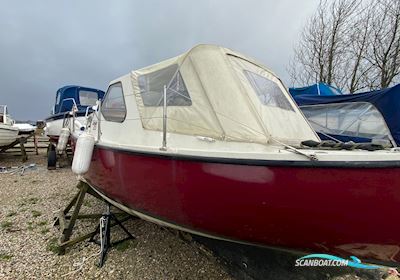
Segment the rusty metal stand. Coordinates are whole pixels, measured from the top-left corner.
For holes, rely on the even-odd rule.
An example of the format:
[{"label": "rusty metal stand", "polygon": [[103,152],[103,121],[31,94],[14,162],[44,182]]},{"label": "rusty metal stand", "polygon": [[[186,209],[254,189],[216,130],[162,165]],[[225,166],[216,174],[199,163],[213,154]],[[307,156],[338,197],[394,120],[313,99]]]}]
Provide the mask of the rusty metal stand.
[{"label": "rusty metal stand", "polygon": [[[89,194],[100,200],[104,201],[89,185],[84,182],[80,181],[77,186],[79,190],[77,194],[73,198],[66,207],[57,214],[54,220],[54,226],[59,226],[62,235],[60,239],[59,249],[58,251],[60,255],[66,254],[65,253],[66,248],[90,238],[92,238],[99,232],[98,228],[94,231],[83,235],[71,240],[71,237],[77,220],[82,219],[99,219],[105,215],[103,214],[93,214],[79,215],[81,207],[85,198],[86,194]],[[121,212],[113,214],[111,214],[115,217],[114,222],[109,224],[109,227],[112,227],[127,220],[133,218],[129,214]],[[72,208],[73,207],[72,214],[68,214]],[[119,216],[119,220],[115,219]]]}]

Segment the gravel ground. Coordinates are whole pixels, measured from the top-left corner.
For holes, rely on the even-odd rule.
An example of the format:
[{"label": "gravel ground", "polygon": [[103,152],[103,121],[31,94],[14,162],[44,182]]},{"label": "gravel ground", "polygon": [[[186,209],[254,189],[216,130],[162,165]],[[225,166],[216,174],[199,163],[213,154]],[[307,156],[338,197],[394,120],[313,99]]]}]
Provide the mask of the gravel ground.
[{"label": "gravel ground", "polygon": [[[55,211],[64,208],[76,192],[77,180],[68,167],[51,171],[46,170],[46,159],[43,150],[40,156],[29,155],[29,160],[26,164],[37,163],[37,169],[26,171],[22,176],[18,174],[0,174],[0,279],[233,279],[221,260],[216,258],[207,248],[195,242],[186,242],[174,232],[142,220],[131,220],[125,223],[129,231],[136,236],[135,240],[125,242],[120,246],[110,250],[105,265],[101,269],[96,266],[98,259],[99,245],[87,242],[82,242],[68,249],[65,255],[59,256],[55,253],[60,232],[52,225]],[[104,211],[104,204],[89,196],[81,209],[86,213],[100,213]],[[78,221],[74,236],[91,231],[96,227],[98,221]],[[16,166],[21,165],[20,159],[6,154],[0,154],[0,166]],[[337,280],[344,279],[349,280],[366,279],[351,273],[346,275],[328,277]],[[281,279],[295,279],[295,275],[285,275],[281,268],[277,267]],[[124,237],[123,233],[115,229],[112,236],[118,239]],[[390,280],[400,279],[391,275]]]},{"label": "gravel ground", "polygon": [[[29,163],[36,163],[39,167],[35,170],[25,172],[23,176],[15,174],[0,174],[0,279],[232,279],[214,256],[198,244],[185,242],[173,232],[141,220],[132,220],[125,223],[129,231],[136,236],[135,240],[126,242],[122,245],[110,250],[105,265],[100,269],[95,265],[98,261],[99,245],[87,242],[83,242],[68,249],[65,255],[59,256],[54,253],[60,232],[52,226],[54,212],[65,207],[76,192],[77,180],[68,167],[51,171],[46,170],[46,158],[42,155],[37,156],[29,155]],[[101,213],[105,210],[103,204],[89,196],[82,209],[86,213]],[[78,221],[75,234],[84,233],[94,230],[98,222],[85,222]],[[0,155],[0,166],[17,166],[21,164],[18,158],[11,158],[6,155]],[[125,236],[117,229],[113,230],[113,236],[117,239]],[[85,257],[84,265],[79,272],[67,274],[78,269]]]}]

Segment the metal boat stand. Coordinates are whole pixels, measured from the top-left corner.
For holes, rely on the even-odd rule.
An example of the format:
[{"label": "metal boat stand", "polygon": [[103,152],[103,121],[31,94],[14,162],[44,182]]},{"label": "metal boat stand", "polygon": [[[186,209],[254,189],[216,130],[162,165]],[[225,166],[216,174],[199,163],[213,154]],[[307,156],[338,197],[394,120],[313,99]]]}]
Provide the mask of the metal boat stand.
[{"label": "metal boat stand", "polygon": [[[95,231],[99,233],[100,240],[95,240],[95,235],[91,237],[89,241],[101,245],[100,257],[98,265],[99,267],[103,267],[108,252],[110,248],[128,240],[135,239],[135,237],[123,226],[122,221],[117,218],[115,214],[110,211],[111,204],[107,203],[107,209],[101,218],[100,223],[97,227]],[[117,225],[126,233],[127,237],[111,243],[111,226]],[[110,223],[113,222],[113,224]]]},{"label": "metal boat stand", "polygon": [[[102,229],[104,233],[101,239],[108,241],[108,246],[103,246],[102,249],[106,248],[104,255],[105,256],[110,247],[110,228],[119,225],[127,234],[129,233],[129,239],[134,238],[126,229],[122,224],[124,222],[135,217],[123,212],[111,213],[109,207],[109,203],[107,206],[107,210],[106,214],[80,214],[81,207],[84,201],[86,194],[88,194],[102,201],[104,201],[97,192],[92,189],[87,183],[80,181],[77,186],[79,190],[77,193],[65,208],[57,213],[54,219],[54,226],[58,226],[61,232],[61,236],[58,248],[58,254],[61,255],[65,254],[66,248],[86,240],[88,239],[92,240],[99,233],[100,225],[93,231],[75,238],[71,239],[72,234],[77,220],[86,219],[105,219],[107,227],[107,229]],[[69,213],[73,207],[72,215]],[[105,233],[107,238],[103,238]],[[102,264],[104,263],[104,258],[103,259]]]}]

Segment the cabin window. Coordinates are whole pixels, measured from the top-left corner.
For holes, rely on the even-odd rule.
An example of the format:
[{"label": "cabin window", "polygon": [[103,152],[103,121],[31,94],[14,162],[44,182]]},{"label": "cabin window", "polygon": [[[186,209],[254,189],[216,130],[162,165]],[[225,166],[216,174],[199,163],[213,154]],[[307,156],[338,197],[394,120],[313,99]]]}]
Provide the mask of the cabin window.
[{"label": "cabin window", "polygon": [[121,83],[117,83],[110,86],[107,91],[106,95],[102,103],[101,110],[103,115],[106,120],[116,122],[123,122],[126,116],[126,107]]},{"label": "cabin window", "polygon": [[190,106],[192,103],[189,93],[178,69],[178,65],[174,64],[163,69],[139,76],[138,80],[140,91],[144,106],[152,106],[154,107],[163,106],[164,98],[164,85],[167,85],[167,106]]},{"label": "cabin window", "polygon": [[79,90],[79,95],[80,105],[85,106],[93,106],[95,105],[97,100],[98,100],[98,96],[97,92],[84,90]]},{"label": "cabin window", "polygon": [[345,103],[313,105],[302,106],[300,107],[306,117],[312,126],[317,132],[321,132],[326,134],[368,138],[378,138],[392,140],[392,136],[382,115],[373,104],[366,102],[356,102],[354,103]]},{"label": "cabin window", "polygon": [[293,108],[282,91],[278,84],[271,80],[258,74],[252,72],[247,70],[243,70],[247,79],[248,79],[250,83],[257,95],[262,104],[266,105],[280,108],[286,110],[294,111]]},{"label": "cabin window", "polygon": [[60,103],[60,92],[57,92],[56,97],[56,104],[59,105]]}]

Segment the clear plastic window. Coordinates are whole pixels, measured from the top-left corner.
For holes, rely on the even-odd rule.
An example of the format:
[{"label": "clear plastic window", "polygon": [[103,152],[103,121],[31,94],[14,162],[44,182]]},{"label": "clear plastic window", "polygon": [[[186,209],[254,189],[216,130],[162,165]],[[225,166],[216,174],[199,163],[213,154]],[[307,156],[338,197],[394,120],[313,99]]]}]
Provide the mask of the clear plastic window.
[{"label": "clear plastic window", "polygon": [[174,64],[163,69],[143,75],[139,76],[138,79],[139,86],[142,99],[145,106],[163,106],[164,98],[164,85],[168,87],[166,95],[167,95],[167,106],[189,106],[192,104],[191,99],[189,93],[186,88],[185,84],[178,69],[178,65]]},{"label": "clear plastic window", "polygon": [[98,100],[98,96],[97,92],[84,90],[79,90],[79,95],[80,105],[85,106],[93,106],[95,105],[97,100]]},{"label": "clear plastic window", "polygon": [[56,104],[59,105],[60,103],[60,92],[57,92],[56,97]]},{"label": "clear plastic window", "polygon": [[386,139],[391,140],[391,135],[386,123],[380,112],[376,108],[374,105],[366,102],[358,102],[354,103],[328,104],[302,106],[301,109],[315,130],[319,132],[336,135],[352,136],[356,137],[375,138]]},{"label": "clear plastic window", "polygon": [[260,75],[247,70],[243,70],[247,79],[248,79],[253,88],[262,104],[275,107],[278,107],[282,109],[294,111],[291,105],[284,94],[279,86],[273,81],[267,78]]},{"label": "clear plastic window", "polygon": [[104,100],[102,104],[101,110],[103,115],[106,120],[110,121],[119,122],[123,122],[125,118],[126,114],[126,109],[124,97],[121,83],[116,83],[109,87]]}]

